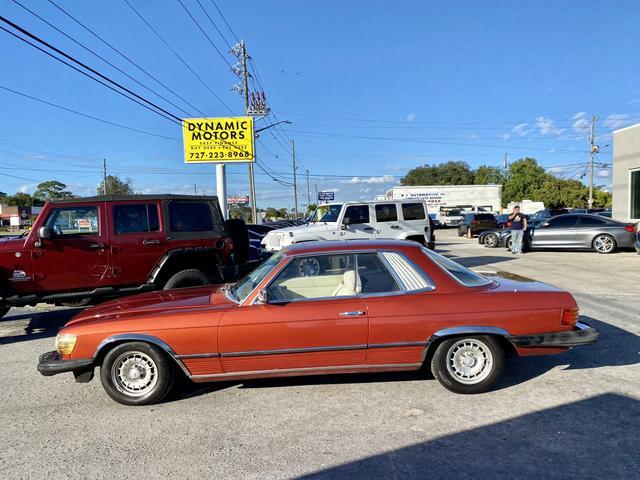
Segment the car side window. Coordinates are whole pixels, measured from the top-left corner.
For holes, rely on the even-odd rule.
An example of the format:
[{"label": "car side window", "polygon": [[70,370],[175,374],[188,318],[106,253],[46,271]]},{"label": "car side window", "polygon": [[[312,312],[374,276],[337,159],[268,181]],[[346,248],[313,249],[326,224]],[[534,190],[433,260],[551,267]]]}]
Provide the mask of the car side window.
[{"label": "car side window", "polygon": [[357,254],[357,268],[360,281],[362,294],[387,293],[397,292],[401,291],[401,288],[377,253],[365,253],[361,254]]},{"label": "car side window", "polygon": [[418,220],[422,220],[426,218],[425,213],[424,205],[421,203],[402,203],[403,218],[405,221]]},{"label": "car side window", "polygon": [[332,255],[324,255],[304,256],[295,258],[280,272],[275,280],[269,286],[266,293],[270,302],[289,302],[298,300],[355,296],[361,291],[361,284],[355,270],[355,254],[334,254]]},{"label": "car side window", "polygon": [[353,205],[346,208],[344,219],[344,224],[348,225],[353,224],[362,224],[370,222],[369,213],[369,209],[368,205]]},{"label": "car side window", "polygon": [[63,207],[53,208],[49,214],[44,225],[52,228],[57,235],[72,235],[95,234],[99,233],[100,226],[97,206],[80,206],[76,207]]},{"label": "car side window", "polygon": [[159,223],[158,208],[156,204],[130,204],[126,205],[117,205],[113,207],[114,225],[116,235],[117,234],[138,233],[159,231],[160,228]]},{"label": "car side window", "polygon": [[174,202],[170,203],[168,208],[169,214],[170,230],[173,232],[207,232],[224,233],[224,227],[221,220],[218,216],[217,211],[214,211],[207,202]]},{"label": "car side window", "polygon": [[583,227],[587,227],[600,226],[606,223],[606,221],[600,219],[589,217],[581,217],[580,220],[580,226]]},{"label": "car side window", "polygon": [[375,204],[376,220],[378,223],[385,222],[394,222],[398,220],[397,209],[396,204]]},{"label": "car side window", "polygon": [[434,290],[436,286],[432,279],[420,268],[411,262],[401,253],[389,251],[378,252],[379,256],[387,266],[399,283],[402,290],[409,292],[419,290]]},{"label": "car side window", "polygon": [[548,221],[548,228],[571,228],[576,226],[577,218],[572,216],[566,216],[554,218]]}]

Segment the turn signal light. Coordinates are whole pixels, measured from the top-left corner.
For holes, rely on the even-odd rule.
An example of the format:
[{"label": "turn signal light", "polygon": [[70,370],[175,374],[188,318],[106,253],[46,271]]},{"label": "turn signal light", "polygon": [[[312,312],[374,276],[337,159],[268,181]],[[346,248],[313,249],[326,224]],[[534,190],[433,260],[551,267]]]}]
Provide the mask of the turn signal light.
[{"label": "turn signal light", "polygon": [[576,307],[571,309],[563,309],[561,317],[561,325],[571,326],[576,324],[578,319],[579,311]]},{"label": "turn signal light", "polygon": [[63,355],[67,355],[71,354],[76,344],[77,336],[73,334],[61,334],[57,336],[56,335],[55,344],[57,352]]}]

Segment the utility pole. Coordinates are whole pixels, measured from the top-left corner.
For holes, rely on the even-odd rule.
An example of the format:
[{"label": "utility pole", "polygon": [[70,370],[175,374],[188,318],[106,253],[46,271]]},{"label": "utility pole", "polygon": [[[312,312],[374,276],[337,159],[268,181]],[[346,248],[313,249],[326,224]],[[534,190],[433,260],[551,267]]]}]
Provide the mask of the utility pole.
[{"label": "utility pole", "polygon": [[590,145],[590,175],[589,188],[588,207],[589,209],[593,208],[593,197],[594,175],[594,164],[595,154],[599,152],[599,146],[595,144],[595,124],[596,116],[592,114],[591,121],[591,132],[589,141]]},{"label": "utility pole", "polygon": [[[249,87],[248,82],[247,59],[246,47],[243,39],[240,42],[241,53],[242,71],[243,93],[245,108],[245,114],[249,115],[250,108],[249,101]],[[249,162],[249,172],[250,194],[251,218],[253,223],[257,223],[257,211],[255,187],[254,161]]]},{"label": "utility pole", "polygon": [[314,184],[315,192],[315,203],[318,204],[318,189],[317,184]]},{"label": "utility pole", "polygon": [[509,154],[505,153],[503,159],[503,169],[505,174],[507,173],[508,165],[508,155]]},{"label": "utility pole", "polygon": [[309,173],[309,172],[308,168],[306,171],[306,175],[307,193],[307,201],[308,199],[307,208],[309,209],[311,204],[310,195]]},{"label": "utility pole", "polygon": [[298,218],[298,210],[297,189],[297,183],[296,174],[297,166],[296,168],[295,146],[293,138],[291,141],[292,156],[293,178],[294,205],[294,211],[296,221]]},{"label": "utility pole", "polygon": [[106,197],[108,191],[107,188],[107,174],[106,159],[103,159],[103,193]]}]

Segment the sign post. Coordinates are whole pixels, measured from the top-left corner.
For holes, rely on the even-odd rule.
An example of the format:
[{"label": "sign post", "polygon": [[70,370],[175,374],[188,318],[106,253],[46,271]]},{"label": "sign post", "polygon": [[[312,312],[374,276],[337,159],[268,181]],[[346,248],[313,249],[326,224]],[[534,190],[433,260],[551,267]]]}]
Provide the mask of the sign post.
[{"label": "sign post", "polygon": [[244,116],[242,117],[193,118],[183,119],[183,130],[184,162],[189,164],[198,163],[216,163],[216,183],[218,199],[225,219],[227,218],[227,205],[225,167],[226,163],[248,163],[252,164],[255,160],[254,149],[254,126],[253,117]]}]

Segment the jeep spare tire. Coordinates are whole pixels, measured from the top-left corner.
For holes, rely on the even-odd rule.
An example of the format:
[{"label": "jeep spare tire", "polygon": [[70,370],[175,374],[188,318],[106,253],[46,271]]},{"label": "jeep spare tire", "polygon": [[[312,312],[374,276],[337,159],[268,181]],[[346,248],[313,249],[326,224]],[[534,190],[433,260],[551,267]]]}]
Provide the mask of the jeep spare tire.
[{"label": "jeep spare tire", "polygon": [[167,290],[199,286],[212,284],[213,280],[211,277],[200,270],[196,269],[187,269],[177,273],[170,277],[166,284],[164,285],[163,290]]},{"label": "jeep spare tire", "polygon": [[250,246],[248,230],[244,221],[240,219],[230,219],[225,222],[233,243],[233,248],[238,264],[242,264],[246,263],[249,257],[249,246]]}]

